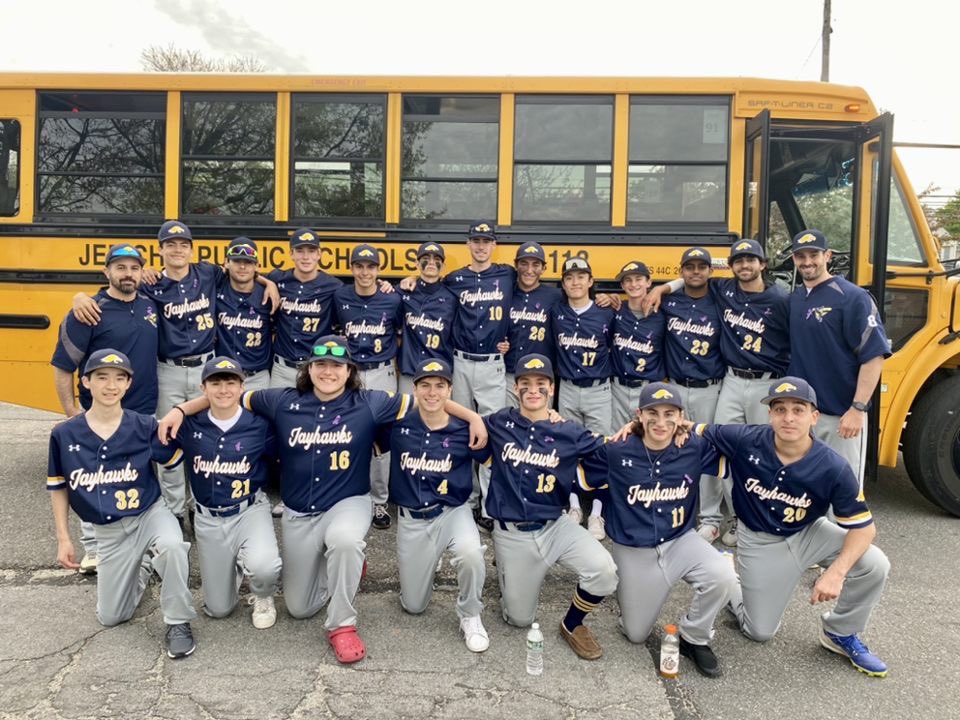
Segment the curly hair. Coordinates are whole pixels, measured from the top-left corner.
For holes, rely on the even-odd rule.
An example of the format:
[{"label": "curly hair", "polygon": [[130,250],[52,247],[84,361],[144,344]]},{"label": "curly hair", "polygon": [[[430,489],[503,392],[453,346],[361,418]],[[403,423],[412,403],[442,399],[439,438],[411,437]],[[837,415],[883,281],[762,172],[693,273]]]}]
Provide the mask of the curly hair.
[{"label": "curly hair", "polygon": [[[312,361],[305,361],[298,369],[296,380],[296,389],[301,394],[305,394],[313,391],[314,386],[309,374],[309,367]],[[359,390],[363,388],[362,382],[360,378],[358,367],[352,362],[347,363],[349,369],[349,373],[345,385],[345,389],[352,390]]]}]

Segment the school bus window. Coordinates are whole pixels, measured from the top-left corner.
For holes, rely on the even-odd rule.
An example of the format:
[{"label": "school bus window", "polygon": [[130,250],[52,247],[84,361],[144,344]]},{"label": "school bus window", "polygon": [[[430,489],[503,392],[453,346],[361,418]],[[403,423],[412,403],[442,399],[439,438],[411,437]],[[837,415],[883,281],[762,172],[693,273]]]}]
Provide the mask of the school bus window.
[{"label": "school bus window", "polygon": [[[905,265],[926,265],[922,252],[917,230],[908,209],[902,187],[896,176],[891,176],[890,205],[888,224],[888,262]],[[878,170],[874,163],[874,173]],[[872,245],[871,247],[871,262],[872,260]]]},{"label": "school bus window", "polygon": [[20,142],[20,123],[13,119],[0,119],[0,216],[13,216],[19,212],[19,164]]},{"label": "school bus window", "polygon": [[182,214],[272,218],[274,210],[274,162],[276,119],[276,102],[274,94],[183,94],[182,147],[182,185],[181,202]]},{"label": "school bus window", "polygon": [[516,101],[514,167],[513,222],[547,222],[570,221],[610,222],[610,207],[613,119],[613,96],[517,96]]},{"label": "school bus window", "polygon": [[499,133],[499,97],[471,96],[432,96],[408,95],[403,98],[402,163],[401,178],[401,214],[404,219],[425,220],[465,220],[496,215]]},{"label": "school bus window", "polygon": [[722,223],[726,220],[729,107],[726,98],[672,98],[632,97],[631,102],[629,131],[628,222],[669,222],[688,221]]},{"label": "school bus window", "polygon": [[164,93],[129,93],[64,92],[38,94],[37,189],[37,214],[41,216],[66,214],[83,217],[110,215],[162,217],[163,211],[163,189],[166,97]]},{"label": "school bus window", "polygon": [[384,218],[385,96],[342,96],[295,94],[293,98],[292,137],[292,172],[291,215],[297,218]]}]

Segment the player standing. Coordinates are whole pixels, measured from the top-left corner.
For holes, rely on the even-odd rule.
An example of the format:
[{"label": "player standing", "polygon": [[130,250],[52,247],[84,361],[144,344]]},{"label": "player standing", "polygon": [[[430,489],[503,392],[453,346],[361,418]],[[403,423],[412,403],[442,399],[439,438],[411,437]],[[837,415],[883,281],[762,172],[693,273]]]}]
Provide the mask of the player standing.
[{"label": "player standing", "polygon": [[50,491],[57,538],[57,560],[63,568],[77,568],[68,526],[68,506],[83,520],[93,524],[98,548],[97,616],[102,625],[114,626],[132,618],[154,570],[161,576],[160,606],[167,629],[165,639],[168,657],[179,658],[191,654],[195,648],[190,622],[196,615],[188,585],[188,543],[183,541],[182,533],[172,513],[160,499],[162,493],[153,468],[154,461],[168,467],[179,463],[182,454],[176,446],[163,447],[158,440],[156,419],[121,408],[122,398],[131,384],[133,369],[129,359],[121,352],[108,348],[92,353],[84,366],[82,382],[92,398],[89,410],[54,427],[50,437],[47,486]]}]

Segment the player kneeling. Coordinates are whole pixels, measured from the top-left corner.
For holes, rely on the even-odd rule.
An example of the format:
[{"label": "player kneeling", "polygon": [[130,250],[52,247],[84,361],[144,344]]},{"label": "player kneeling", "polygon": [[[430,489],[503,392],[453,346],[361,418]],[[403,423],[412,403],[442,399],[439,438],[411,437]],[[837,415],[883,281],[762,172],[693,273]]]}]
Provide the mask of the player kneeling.
[{"label": "player kneeling", "polygon": [[268,499],[262,490],[268,480],[268,463],[263,461],[275,454],[274,434],[267,421],[239,406],[246,376],[238,362],[222,355],[207,362],[202,371],[201,390],[210,404],[210,410],[185,418],[179,438],[185,454],[186,471],[196,504],[195,529],[204,599],[204,611],[212,617],[227,617],[239,602],[238,590],[244,575],[248,576],[253,598],[252,622],[257,629],[265,629],[274,625],[277,616],[273,596],[277,589],[281,568],[281,562]]},{"label": "player kneeling", "polygon": [[91,392],[91,409],[54,427],[50,437],[47,488],[51,493],[58,545],[57,561],[65,568],[78,568],[68,526],[68,503],[82,520],[93,523],[98,547],[97,616],[102,625],[113,626],[129,620],[138,606],[153,570],[162,578],[160,605],[166,627],[166,645],[169,658],[187,657],[196,649],[189,623],[196,615],[188,585],[188,543],[184,542],[177,519],[160,499],[161,491],[152,462],[168,468],[178,465],[183,453],[174,445],[164,447],[157,437],[157,421],[152,417],[121,409],[121,401],[131,384],[133,369],[126,355],[110,348],[93,353],[84,368],[82,382]]},{"label": "player kneeling", "polygon": [[426,609],[432,594],[434,572],[443,552],[448,549],[453,556],[452,565],[456,569],[459,589],[457,612],[466,645],[472,652],[483,652],[489,647],[489,639],[480,617],[483,605],[481,598],[485,575],[484,551],[468,500],[472,490],[472,460],[483,461],[486,453],[470,450],[469,423],[451,416],[444,410],[452,389],[452,370],[449,363],[441,359],[429,359],[419,365],[413,380],[417,408],[395,423],[391,433],[390,499],[398,508],[397,552],[401,604],[408,613],[419,614]]},{"label": "player kneeling", "polygon": [[695,532],[700,475],[723,476],[725,461],[713,446],[694,436],[678,448],[674,440],[684,414],[679,387],[659,382],[644,386],[639,397],[640,416],[630,425],[632,434],[621,442],[609,442],[583,461],[586,477],[580,482],[602,484],[608,491],[607,535],[613,540],[612,552],[619,574],[618,598],[621,612],[621,629],[631,642],[643,643],[649,635],[674,584],[681,578],[694,587],[693,602],[679,624],[681,653],[693,660],[700,673],[714,678],[722,673],[717,659],[709,645],[714,633],[714,620],[738,582],[731,563]]},{"label": "player kneeling", "polygon": [[[737,556],[742,592],[733,593],[730,604],[745,635],[760,642],[772,638],[778,630],[785,608],[805,570],[815,563],[826,568],[815,584],[810,597],[811,604],[836,600],[834,609],[823,614],[819,640],[826,649],[847,657],[857,670],[880,678],[887,674],[887,665],[867,648],[859,638],[880,598],[889,570],[889,560],[872,542],[877,532],[857,479],[846,460],[811,434],[819,416],[816,394],[807,382],[795,376],[774,381],[762,402],[769,405],[770,425],[698,425],[696,431],[728,457],[733,481],[733,503],[739,520]],[[836,518],[836,525],[825,517],[831,506]]]}]

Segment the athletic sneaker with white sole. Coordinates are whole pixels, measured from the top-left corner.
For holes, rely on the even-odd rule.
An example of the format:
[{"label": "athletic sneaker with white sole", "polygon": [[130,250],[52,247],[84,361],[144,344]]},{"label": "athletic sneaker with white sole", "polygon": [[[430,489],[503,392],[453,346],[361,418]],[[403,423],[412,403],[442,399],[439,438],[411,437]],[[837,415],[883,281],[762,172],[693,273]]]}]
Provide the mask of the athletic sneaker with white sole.
[{"label": "athletic sneaker with white sole", "polygon": [[720,536],[719,528],[713,525],[707,524],[702,524],[697,529],[698,535],[706,541],[711,544],[717,540]]},{"label": "athletic sneaker with white sole", "polygon": [[727,547],[736,547],[737,541],[738,522],[737,518],[733,518],[731,524],[725,533],[724,531],[720,541]]},{"label": "athletic sneaker with white sole", "polygon": [[873,677],[885,677],[888,671],[887,666],[881,659],[869,650],[856,634],[845,636],[836,635],[825,630],[821,625],[820,642],[825,649],[848,658],[852,665],[859,671]]},{"label": "athletic sneaker with white sole", "polygon": [[96,574],[98,566],[98,556],[95,554],[89,554],[89,553],[84,556],[79,565],[79,571],[81,574],[88,575]]},{"label": "athletic sneaker with white sole", "polygon": [[272,596],[265,597],[253,596],[252,599],[253,608],[252,617],[252,622],[255,628],[260,629],[267,629],[273,626],[276,622],[277,616],[274,600]]},{"label": "athletic sneaker with white sole", "polygon": [[587,527],[589,532],[596,540],[601,541],[607,537],[605,530],[605,519],[599,515],[589,515],[587,523]]},{"label": "athletic sneaker with white sole", "polygon": [[489,637],[482,623],[480,615],[462,618],[460,622],[460,630],[464,638],[467,648],[471,651],[476,653],[483,652],[489,648]]},{"label": "athletic sneaker with white sole", "polygon": [[169,658],[176,659],[188,656],[193,653],[196,647],[192,633],[191,627],[189,623],[181,623],[177,624],[168,625],[165,641]]}]

